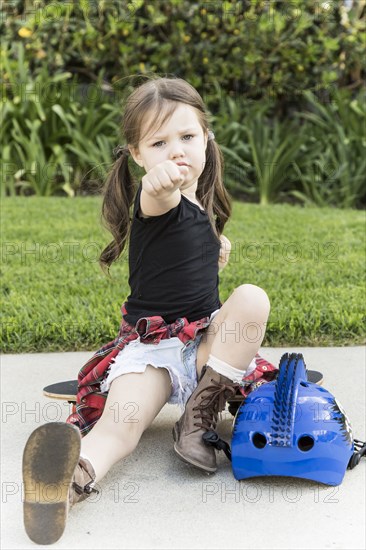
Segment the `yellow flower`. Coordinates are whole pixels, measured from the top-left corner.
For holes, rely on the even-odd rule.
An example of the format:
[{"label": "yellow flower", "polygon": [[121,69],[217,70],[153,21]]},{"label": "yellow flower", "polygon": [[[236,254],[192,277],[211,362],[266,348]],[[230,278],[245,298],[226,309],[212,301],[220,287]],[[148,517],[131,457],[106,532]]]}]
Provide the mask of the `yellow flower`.
[{"label": "yellow flower", "polygon": [[145,64],[142,62],[139,63],[140,70],[141,72],[145,72]]},{"label": "yellow flower", "polygon": [[23,38],[27,38],[31,36],[32,36],[32,31],[29,29],[25,27],[23,27],[19,29],[18,34]]},{"label": "yellow flower", "polygon": [[206,57],[204,57],[202,61],[203,61],[204,64],[207,64],[209,61],[210,60]]},{"label": "yellow flower", "polygon": [[36,54],[36,58],[38,59],[42,59],[46,57],[46,52],[42,49],[40,50],[38,50]]},{"label": "yellow flower", "polygon": [[184,35],[183,37],[183,41],[186,43],[188,43],[191,39],[191,37],[187,35]]},{"label": "yellow flower", "polygon": [[129,30],[127,29],[123,29],[123,33],[122,31],[123,36],[128,36],[129,34]]},{"label": "yellow flower", "polygon": [[203,9],[200,10],[201,15],[203,15],[207,14],[207,10],[203,8]]}]

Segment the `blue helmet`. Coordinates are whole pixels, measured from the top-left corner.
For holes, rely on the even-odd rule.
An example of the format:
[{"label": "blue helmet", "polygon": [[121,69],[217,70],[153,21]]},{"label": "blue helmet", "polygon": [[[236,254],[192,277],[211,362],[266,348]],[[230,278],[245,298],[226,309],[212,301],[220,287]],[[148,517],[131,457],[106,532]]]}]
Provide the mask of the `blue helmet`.
[{"label": "blue helmet", "polygon": [[342,407],[332,394],[322,387],[307,381],[306,370],[302,354],[283,354],[280,362],[279,373],[276,380],[263,385],[249,394],[239,409],[234,422],[231,446],[233,475],[237,480],[259,476],[287,476],[307,479],[330,485],[339,485],[342,481],[346,470],[354,451],[354,444],[351,426]]}]

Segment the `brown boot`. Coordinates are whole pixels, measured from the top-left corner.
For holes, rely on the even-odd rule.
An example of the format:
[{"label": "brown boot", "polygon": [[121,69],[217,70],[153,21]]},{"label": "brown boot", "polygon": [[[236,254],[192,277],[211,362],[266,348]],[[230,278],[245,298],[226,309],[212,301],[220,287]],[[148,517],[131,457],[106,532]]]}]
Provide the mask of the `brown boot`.
[{"label": "brown boot", "polygon": [[96,476],[93,467],[89,461],[81,457],[80,457],[74,473],[69,493],[69,502],[71,506],[86,499],[93,492],[99,493],[93,486]]},{"label": "brown boot", "polygon": [[[79,500],[85,498],[90,488],[90,476],[83,472],[84,465],[79,466],[81,441],[80,432],[75,426],[62,422],[51,422],[36,428],[29,437],[24,450],[22,467],[23,471],[24,499],[23,505],[24,523],[25,529],[30,539],[38,544],[53,544],[61,537],[64,531],[70,504],[76,501],[75,492],[82,488]],[[71,489],[70,483],[76,483]],[[84,472],[90,470],[86,468]]]},{"label": "brown boot", "polygon": [[173,428],[174,450],[181,459],[209,473],[213,473],[217,470],[215,449],[211,446],[205,444],[201,437],[208,431],[215,429],[218,418],[218,413],[224,410],[228,398],[233,397],[237,391],[238,385],[226,377],[218,373],[210,367],[205,365],[202,371],[198,385],[188,400],[186,404],[185,412]]}]

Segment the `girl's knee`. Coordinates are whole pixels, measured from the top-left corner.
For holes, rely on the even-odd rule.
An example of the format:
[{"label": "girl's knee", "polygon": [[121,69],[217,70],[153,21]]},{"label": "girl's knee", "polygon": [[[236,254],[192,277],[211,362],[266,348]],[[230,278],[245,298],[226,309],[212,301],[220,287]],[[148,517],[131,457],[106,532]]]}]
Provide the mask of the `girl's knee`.
[{"label": "girl's knee", "polygon": [[252,306],[258,311],[268,314],[270,310],[270,301],[268,296],[266,292],[261,288],[255,285],[251,284],[243,284],[236,288],[233,294],[234,298],[234,302],[240,309],[244,308],[248,308],[248,306]]}]

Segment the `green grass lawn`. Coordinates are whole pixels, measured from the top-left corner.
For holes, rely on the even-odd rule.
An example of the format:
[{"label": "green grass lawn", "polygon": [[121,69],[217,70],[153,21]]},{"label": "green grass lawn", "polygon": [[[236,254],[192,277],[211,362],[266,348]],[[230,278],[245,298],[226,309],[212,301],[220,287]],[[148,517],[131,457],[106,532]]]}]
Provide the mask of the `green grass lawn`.
[{"label": "green grass lawn", "polygon": [[[98,265],[98,254],[111,238],[100,222],[101,197],[55,198],[18,197],[2,199],[2,265],[1,269],[2,321],[2,351],[8,353],[54,351],[95,350],[116,337],[121,317],[120,306],[129,294],[127,252],[111,270],[112,280],[105,276]],[[365,343],[365,215],[364,211],[307,208],[279,205],[265,207],[234,202],[233,215],[224,232],[233,244],[230,263],[220,274],[221,301],[225,301],[237,285],[251,283],[265,289],[271,301],[271,311],[263,346],[279,346],[352,345]]]}]

